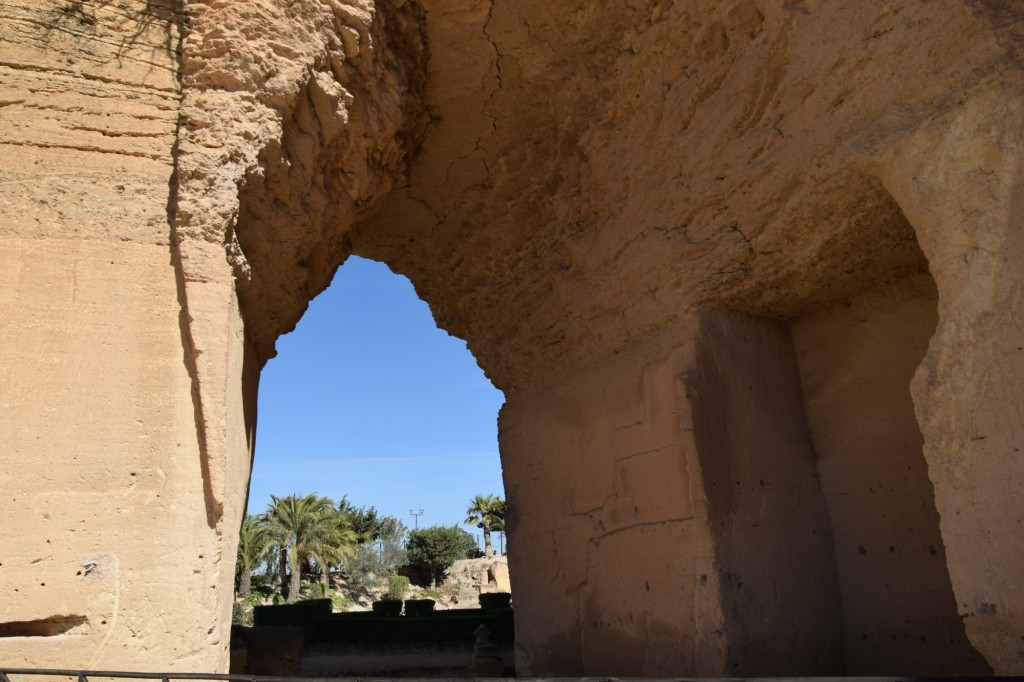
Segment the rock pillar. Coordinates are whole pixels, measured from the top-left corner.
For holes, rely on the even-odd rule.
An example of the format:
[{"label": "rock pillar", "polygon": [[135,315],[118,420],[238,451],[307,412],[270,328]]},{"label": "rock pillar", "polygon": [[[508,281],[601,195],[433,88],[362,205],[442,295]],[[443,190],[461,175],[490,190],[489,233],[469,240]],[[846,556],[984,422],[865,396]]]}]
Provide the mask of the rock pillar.
[{"label": "rock pillar", "polygon": [[938,326],[911,388],[924,440],[924,453],[934,487],[953,590],[969,639],[999,674],[1019,674],[1024,667],[1024,641],[1020,626],[1024,613],[1024,511],[1018,494],[1024,484],[1024,424],[1020,404],[1020,387],[1024,381],[1024,333],[1020,321],[1024,275],[1018,265],[1024,252],[1024,126],[1024,101],[1005,93],[1020,92],[1020,84],[1003,84],[923,126],[888,159],[884,180],[915,228],[938,289]]},{"label": "rock pillar", "polygon": [[[241,342],[210,349],[222,367],[219,410],[224,446],[239,452],[234,469],[211,466],[202,437],[202,407],[197,401],[194,351],[172,218],[180,93],[178,55],[182,14],[172,0],[107,3],[6,3],[0,27],[0,322],[0,475],[6,540],[0,560],[0,658],[7,666],[64,667],[123,670],[224,671],[228,661],[229,599],[235,547],[221,536],[223,525],[237,525],[248,469],[248,437],[238,384],[253,379]],[[223,338],[230,339],[231,296],[221,297]],[[232,492],[227,503],[214,505],[228,487]]]},{"label": "rock pillar", "polygon": [[657,338],[525,396],[510,397],[500,420],[506,490],[514,515],[509,521],[510,542],[517,554],[510,566],[516,591],[518,672],[529,675],[638,674],[642,675],[817,674],[841,672],[841,616],[827,513],[818,488],[789,331],[784,325],[731,314],[705,313],[662,333]]}]

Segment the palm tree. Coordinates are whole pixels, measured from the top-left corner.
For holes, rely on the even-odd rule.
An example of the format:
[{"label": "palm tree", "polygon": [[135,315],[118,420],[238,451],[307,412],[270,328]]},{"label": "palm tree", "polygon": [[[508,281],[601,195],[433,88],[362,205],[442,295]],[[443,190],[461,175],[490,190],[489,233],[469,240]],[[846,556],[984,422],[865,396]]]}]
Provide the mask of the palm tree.
[{"label": "palm tree", "polygon": [[272,502],[268,508],[267,515],[271,532],[275,540],[286,554],[290,575],[287,599],[288,603],[292,603],[298,599],[300,588],[300,568],[303,562],[314,556],[315,549],[323,532],[319,527],[326,522],[325,517],[334,512],[334,503],[329,498],[313,494],[302,497],[292,495],[281,498],[271,496]]},{"label": "palm tree", "polygon": [[249,595],[251,591],[251,576],[253,569],[262,563],[266,556],[267,551],[273,542],[265,517],[261,515],[246,515],[243,519],[239,534],[239,539],[237,559],[241,572],[239,591],[240,595]]},{"label": "palm tree", "polygon": [[464,523],[476,526],[483,529],[485,548],[485,557],[493,557],[493,548],[491,542],[491,529],[498,530],[504,527],[505,504],[502,499],[492,495],[481,496],[477,495],[471,501],[470,505],[467,509],[467,516]]},{"label": "palm tree", "polygon": [[329,586],[329,573],[330,567],[354,556],[360,540],[359,534],[353,529],[350,517],[343,512],[332,509],[325,513],[312,530],[308,544],[311,556],[315,559],[320,571],[320,580],[325,589]]}]

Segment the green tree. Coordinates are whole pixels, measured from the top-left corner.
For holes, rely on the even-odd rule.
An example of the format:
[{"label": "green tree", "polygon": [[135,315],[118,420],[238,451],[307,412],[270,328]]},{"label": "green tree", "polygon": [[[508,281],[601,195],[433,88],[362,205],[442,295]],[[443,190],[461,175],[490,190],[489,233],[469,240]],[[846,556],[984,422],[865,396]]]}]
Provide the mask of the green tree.
[{"label": "green tree", "polygon": [[360,545],[375,540],[379,537],[383,519],[379,519],[375,507],[357,507],[348,500],[346,495],[341,498],[338,505],[338,511],[348,516],[350,520],[352,528],[358,535]]},{"label": "green tree", "polygon": [[464,523],[476,526],[483,529],[485,552],[485,557],[492,557],[494,553],[491,541],[491,530],[504,530],[505,503],[502,499],[493,495],[482,496],[478,495],[472,499],[466,512],[467,516]]},{"label": "green tree", "polygon": [[405,547],[405,541],[408,530],[402,521],[395,517],[387,516],[380,519],[378,540],[381,544],[381,556],[383,565],[392,572],[407,562],[407,557]]},{"label": "green tree", "polygon": [[252,572],[265,558],[269,549],[273,543],[273,539],[265,517],[261,515],[245,515],[240,528],[237,560],[240,570],[240,578],[239,593],[246,596],[251,594],[251,584]]},{"label": "green tree", "polygon": [[433,526],[409,532],[407,547],[408,559],[410,563],[428,571],[431,577],[431,587],[436,587],[437,581],[456,560],[466,558],[469,552],[476,549],[476,543],[471,535],[463,529],[456,527]]},{"label": "green tree", "polygon": [[347,565],[348,577],[354,584],[369,588],[377,586],[384,577],[395,573],[397,568],[407,563],[407,555],[405,545],[406,528],[400,520],[394,517],[386,516],[379,520],[379,533],[376,541],[363,544],[358,546],[355,557]]},{"label": "green tree", "polygon": [[290,604],[299,598],[301,566],[303,562],[315,556],[317,549],[321,547],[321,539],[325,533],[323,526],[331,523],[330,515],[335,514],[333,501],[326,497],[311,494],[303,497],[292,495],[280,498],[271,495],[272,502],[266,514],[272,536],[282,550],[282,560],[287,554],[287,562],[290,573],[287,600]]}]

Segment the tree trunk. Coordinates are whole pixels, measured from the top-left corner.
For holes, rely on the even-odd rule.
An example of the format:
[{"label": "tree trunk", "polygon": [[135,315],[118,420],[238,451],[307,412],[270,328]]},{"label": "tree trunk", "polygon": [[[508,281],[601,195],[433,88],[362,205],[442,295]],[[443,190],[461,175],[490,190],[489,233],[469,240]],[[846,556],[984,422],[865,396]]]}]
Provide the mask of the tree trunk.
[{"label": "tree trunk", "polygon": [[241,571],[239,591],[239,595],[247,596],[251,594],[251,572],[247,569],[243,567]]},{"label": "tree trunk", "polygon": [[326,562],[322,560],[318,561],[318,563],[320,566],[320,581],[323,586],[325,590],[329,588],[329,568]]},{"label": "tree trunk", "polygon": [[491,531],[488,525],[482,525],[485,545],[485,557],[490,558],[492,557],[494,553],[493,548],[491,542]]},{"label": "tree trunk", "polygon": [[301,571],[299,561],[292,561],[293,565],[291,573],[288,593],[287,598],[287,603],[293,603],[298,600],[300,592],[300,583]]},{"label": "tree trunk", "polygon": [[281,547],[279,551],[279,565],[280,591],[283,596],[287,596],[288,588],[288,569],[287,550],[285,547]]}]

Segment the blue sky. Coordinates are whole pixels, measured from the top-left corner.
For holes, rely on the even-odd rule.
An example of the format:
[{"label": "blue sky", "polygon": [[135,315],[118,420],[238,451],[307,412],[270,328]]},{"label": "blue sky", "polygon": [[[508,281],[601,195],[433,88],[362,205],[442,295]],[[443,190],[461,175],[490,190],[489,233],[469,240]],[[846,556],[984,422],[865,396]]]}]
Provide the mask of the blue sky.
[{"label": "blue sky", "polygon": [[497,446],[497,413],[505,398],[489,383],[463,341],[437,329],[428,306],[417,297],[411,283],[379,263],[352,256],[338,271],[331,286],[313,301],[295,331],[277,340],[278,356],[267,363],[261,376],[255,462],[251,481],[249,513],[264,512],[271,495],[319,493],[337,499],[346,494],[355,505],[376,507],[380,514],[396,516],[411,528],[415,525],[408,509],[424,510],[418,525],[461,524],[471,496],[491,493],[504,497]]}]

